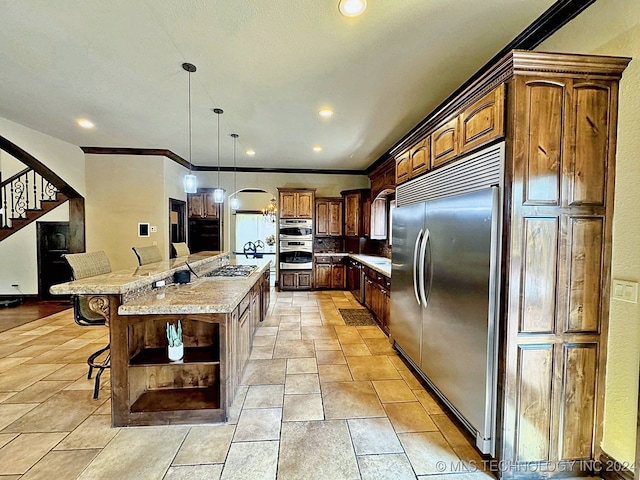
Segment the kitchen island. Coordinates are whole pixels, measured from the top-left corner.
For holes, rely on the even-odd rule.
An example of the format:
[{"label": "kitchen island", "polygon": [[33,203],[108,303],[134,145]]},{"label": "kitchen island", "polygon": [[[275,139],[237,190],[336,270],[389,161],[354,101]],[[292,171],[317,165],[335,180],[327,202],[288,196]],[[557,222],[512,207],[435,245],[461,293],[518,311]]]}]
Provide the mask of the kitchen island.
[{"label": "kitchen island", "polygon": [[[147,266],[144,270],[114,272],[52,287],[51,293],[89,295],[91,309],[104,315],[108,322],[111,348],[111,398],[112,426],[225,422],[251,349],[253,334],[258,323],[264,319],[269,303],[269,262],[261,262],[250,275],[244,277],[204,276],[225,265],[232,265],[228,253],[210,252]],[[183,330],[184,358],[176,362],[169,361],[167,355],[166,322],[175,323],[179,321]],[[188,284],[172,284],[173,272],[187,268],[187,263],[197,273]],[[161,280],[168,283],[164,286],[153,289],[153,284]]]}]

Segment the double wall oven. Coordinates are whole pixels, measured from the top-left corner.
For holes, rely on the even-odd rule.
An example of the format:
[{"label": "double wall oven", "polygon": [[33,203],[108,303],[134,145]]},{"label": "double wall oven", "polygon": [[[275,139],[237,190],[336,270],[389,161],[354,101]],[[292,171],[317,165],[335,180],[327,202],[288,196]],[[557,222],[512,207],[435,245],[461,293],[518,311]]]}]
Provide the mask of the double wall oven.
[{"label": "double wall oven", "polygon": [[311,219],[280,219],[279,230],[279,253],[280,269],[311,270],[313,265],[313,224]]}]

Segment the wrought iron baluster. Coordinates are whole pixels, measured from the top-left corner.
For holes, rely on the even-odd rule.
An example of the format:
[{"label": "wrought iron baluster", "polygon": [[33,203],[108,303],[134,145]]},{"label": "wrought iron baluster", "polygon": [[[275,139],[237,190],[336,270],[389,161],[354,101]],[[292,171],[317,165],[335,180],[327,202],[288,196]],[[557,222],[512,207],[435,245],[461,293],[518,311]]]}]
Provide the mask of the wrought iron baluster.
[{"label": "wrought iron baluster", "polygon": [[33,170],[33,208],[35,209],[39,208],[38,202],[37,189],[37,179],[35,170]]}]

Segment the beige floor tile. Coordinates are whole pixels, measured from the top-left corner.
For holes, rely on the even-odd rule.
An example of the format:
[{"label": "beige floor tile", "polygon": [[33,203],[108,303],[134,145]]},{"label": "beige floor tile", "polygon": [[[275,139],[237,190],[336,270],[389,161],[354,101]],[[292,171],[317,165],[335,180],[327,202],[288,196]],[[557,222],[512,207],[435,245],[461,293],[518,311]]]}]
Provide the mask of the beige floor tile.
[{"label": "beige floor tile", "polygon": [[365,418],[368,417],[382,417],[386,415],[384,409],[379,401],[374,389],[369,381],[362,381],[358,382],[346,382],[324,383],[322,387],[322,394],[325,413],[325,418],[330,419]]},{"label": "beige floor tile", "polygon": [[327,326],[316,326],[314,327],[306,326],[301,327],[302,339],[321,340],[334,340],[338,338],[333,327]]},{"label": "beige floor tile", "polygon": [[0,404],[0,430],[2,430],[9,425],[38,406],[37,404]]},{"label": "beige floor tile", "polygon": [[351,371],[354,380],[373,380],[400,379],[401,377],[397,370],[389,360],[387,356],[363,356],[361,357],[347,357],[347,362]]},{"label": "beige floor tile", "polygon": [[111,405],[110,398],[108,397],[100,396],[98,400],[96,401],[99,402],[104,401],[101,405],[94,413],[96,415],[110,415],[111,411]]},{"label": "beige floor tile", "polygon": [[285,384],[285,394],[309,394],[320,393],[319,379],[318,374],[302,374],[288,375],[287,373]]},{"label": "beige floor tile", "polygon": [[345,326],[345,324],[344,319],[340,316],[323,316],[322,319],[322,324],[325,325],[341,326]]},{"label": "beige floor tile", "polygon": [[380,418],[352,419],[348,420],[349,429],[356,455],[388,454],[395,453],[405,453],[388,418]]},{"label": "beige floor tile", "polygon": [[253,346],[254,348],[259,347],[269,347],[273,349],[274,345],[275,347],[276,336],[254,336],[253,341]]},{"label": "beige floor tile", "polygon": [[346,360],[341,350],[322,350],[320,351],[316,351],[316,359],[318,365],[324,365],[329,364],[333,365],[338,364],[346,364]]},{"label": "beige floor tile", "polygon": [[393,403],[383,404],[386,412],[397,433],[412,432],[435,431],[438,429],[427,413],[418,401],[403,403]]},{"label": "beige floor tile", "polygon": [[323,326],[322,320],[319,318],[317,319],[302,319],[301,322],[301,327],[312,327]]},{"label": "beige floor tile", "polygon": [[2,433],[1,435],[0,433],[0,448],[4,447],[7,444],[18,436],[20,434],[14,433],[10,434],[6,434]]},{"label": "beige floor tile", "polygon": [[417,389],[424,388],[423,384],[421,383],[416,374],[415,374],[407,369],[400,369],[399,372],[402,377],[407,383],[411,389]]},{"label": "beige floor tile", "polygon": [[52,451],[46,455],[23,476],[21,480],[50,480],[54,471],[55,473],[55,480],[75,480],[78,476],[101,451],[98,449],[84,450]]},{"label": "beige floor tile", "polygon": [[111,415],[91,415],[66,437],[56,448],[56,450],[83,449],[87,449],[104,448],[115,436],[118,432],[120,428],[111,428]]},{"label": "beige floor tile", "polygon": [[14,396],[17,392],[0,392],[0,403],[6,402],[9,399]]},{"label": "beige floor tile", "polygon": [[54,432],[59,431],[70,432],[80,425],[90,415],[100,406],[93,401],[91,392],[77,391],[63,391],[56,394],[5,428],[4,432]]},{"label": "beige floor tile", "polygon": [[287,360],[287,364],[286,371],[287,374],[294,374],[317,373],[318,371],[317,364],[315,358],[292,358]]},{"label": "beige floor tile", "polygon": [[257,328],[254,335],[257,336],[273,336],[277,335],[278,331],[278,327],[276,326],[272,327],[260,326],[261,327]]},{"label": "beige floor tile", "polygon": [[314,340],[314,342],[316,353],[320,351],[337,351],[341,350],[341,346],[339,342],[336,337],[336,339],[326,340],[324,339]]},{"label": "beige floor tile", "polygon": [[[417,480],[495,480],[496,477],[488,473],[480,472],[474,472],[472,473],[456,473],[437,475],[419,475]],[[600,477],[593,478],[589,477],[581,477],[579,480],[601,480]],[[563,480],[570,480],[568,476]],[[579,479],[570,479],[572,480],[577,480]]]},{"label": "beige floor tile", "polygon": [[268,315],[261,324],[260,326],[261,328],[268,327],[278,327],[280,322],[279,317],[280,316],[274,315]]},{"label": "beige floor tile", "polygon": [[227,423],[232,425],[236,425],[239,419],[242,409],[245,398],[249,387],[246,385],[240,385],[236,390],[236,395],[227,415]]},{"label": "beige floor tile", "polygon": [[322,383],[331,382],[348,382],[353,380],[350,371],[346,365],[318,365],[320,382]]},{"label": "beige floor tile", "polygon": [[264,347],[252,346],[251,353],[249,358],[253,360],[264,359],[272,359],[274,347]]},{"label": "beige floor tile", "polygon": [[477,472],[491,475],[490,469],[491,465],[491,460],[483,461],[483,459],[478,452],[473,446],[469,445],[467,446],[463,446],[453,447],[453,449],[456,454],[464,463],[470,473],[474,473]]},{"label": "beige floor tile", "polygon": [[245,385],[284,384],[285,378],[285,373],[286,359],[273,359],[271,360],[249,360],[246,365],[244,374],[241,383]]},{"label": "beige floor tile", "polygon": [[309,340],[282,340],[278,339],[276,342],[273,358],[311,357],[315,357],[315,351],[313,341]]},{"label": "beige floor tile", "polygon": [[324,420],[324,413],[321,394],[294,395],[284,395],[283,422],[298,421]]},{"label": "beige floor tile", "polygon": [[314,480],[359,479],[360,477],[354,452],[346,422],[338,420],[319,422],[285,422],[282,427],[281,444],[278,466],[278,480],[285,480],[314,478]]},{"label": "beige floor tile", "polygon": [[470,441],[463,433],[464,431],[461,426],[460,428],[455,425],[450,418],[445,415],[434,415],[431,417],[446,439],[452,447],[464,447],[472,445]]},{"label": "beige floor tile", "polygon": [[349,344],[357,343],[364,344],[364,339],[360,335],[356,327],[344,326],[346,327],[335,327],[338,339],[342,345]]},{"label": "beige floor tile", "polygon": [[416,477],[407,456],[402,452],[397,454],[371,455],[361,456],[357,457],[362,480],[415,480]]},{"label": "beige floor tile", "polygon": [[14,345],[6,344],[7,340],[0,339],[0,343],[1,341],[2,343],[0,346],[0,358],[3,358],[27,348],[21,345]]},{"label": "beige floor tile", "polygon": [[435,399],[430,393],[423,389],[415,390],[413,392],[425,409],[430,415],[444,415],[445,413]]},{"label": "beige floor tile", "polygon": [[278,463],[278,457],[279,441],[265,441],[263,442],[244,442],[232,443],[227,459],[222,472],[221,480],[275,480]]},{"label": "beige floor tile", "polygon": [[129,480],[162,478],[183,441],[189,431],[189,427],[173,427],[139,427],[120,430],[113,439],[88,466],[78,478],[82,480]]},{"label": "beige floor tile", "polygon": [[85,361],[84,363],[73,363],[65,365],[60,368],[51,374],[43,378],[43,380],[50,381],[75,381],[82,377],[86,377],[88,373],[88,366]]},{"label": "beige floor tile", "polygon": [[282,408],[267,408],[263,409],[243,409],[238,422],[233,439],[234,442],[254,441],[277,440],[279,439],[282,414]]},{"label": "beige floor tile", "polygon": [[363,339],[384,339],[388,341],[388,338],[384,332],[377,326],[356,326],[357,330],[360,335]]},{"label": "beige floor tile", "polygon": [[301,333],[299,329],[291,330],[284,330],[281,328],[277,336],[277,340],[279,341],[286,340],[301,340],[302,338]]},{"label": "beige floor tile", "polygon": [[417,400],[415,396],[404,380],[378,380],[372,382],[375,389],[382,403],[405,402],[413,402]]},{"label": "beige floor tile", "polygon": [[284,385],[279,384],[277,385],[254,385],[249,387],[244,402],[243,409],[258,408],[274,408],[283,406]]},{"label": "beige floor tile", "polygon": [[364,343],[354,343],[352,344],[342,344],[342,350],[345,356],[369,356],[373,354]]},{"label": "beige floor tile", "polygon": [[195,426],[191,428],[171,465],[186,465],[216,463],[224,463],[236,428],[232,425],[208,425],[206,426]]},{"label": "beige floor tile", "polygon": [[223,464],[215,464],[213,465],[196,465],[174,466],[170,467],[162,480],[219,480],[222,472]]},{"label": "beige floor tile", "polygon": [[59,364],[44,364],[34,365],[20,364],[4,372],[0,373],[0,391],[21,391],[52,373],[62,366]]},{"label": "beige floor tile", "polygon": [[281,318],[279,328],[279,334],[283,332],[284,331],[297,331],[299,332],[301,327],[300,323],[300,319],[298,317],[297,319],[292,321],[290,320],[283,320],[283,317],[288,317],[286,316],[281,316]]},{"label": "beige floor tile", "polygon": [[387,338],[364,338],[365,343],[373,355],[397,355],[397,354],[393,347],[389,342]]},{"label": "beige floor tile", "polygon": [[438,432],[421,432],[419,433],[407,433],[397,434],[400,440],[414,470],[417,475],[439,474],[450,472],[462,464],[443,436]]},{"label": "beige floor tile", "polygon": [[[5,372],[18,365],[21,365],[34,357],[24,356],[17,357],[13,356],[8,356],[0,359],[0,373]],[[23,352],[19,352],[20,354]]]},{"label": "beige floor tile", "polygon": [[19,435],[0,450],[0,475],[23,474],[44,457],[67,433],[58,432],[56,433],[32,433]]},{"label": "beige floor tile", "polygon": [[50,381],[42,380],[19,392],[7,399],[4,403],[41,403],[60,391],[70,384],[70,381]]}]

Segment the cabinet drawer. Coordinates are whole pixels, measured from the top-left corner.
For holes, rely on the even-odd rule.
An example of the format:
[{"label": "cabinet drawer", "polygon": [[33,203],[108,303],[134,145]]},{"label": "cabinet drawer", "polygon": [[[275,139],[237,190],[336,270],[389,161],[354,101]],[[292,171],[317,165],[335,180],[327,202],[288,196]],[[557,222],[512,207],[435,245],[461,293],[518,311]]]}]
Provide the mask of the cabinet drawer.
[{"label": "cabinet drawer", "polygon": [[329,256],[318,256],[314,257],[315,264],[331,264],[331,257]]}]

